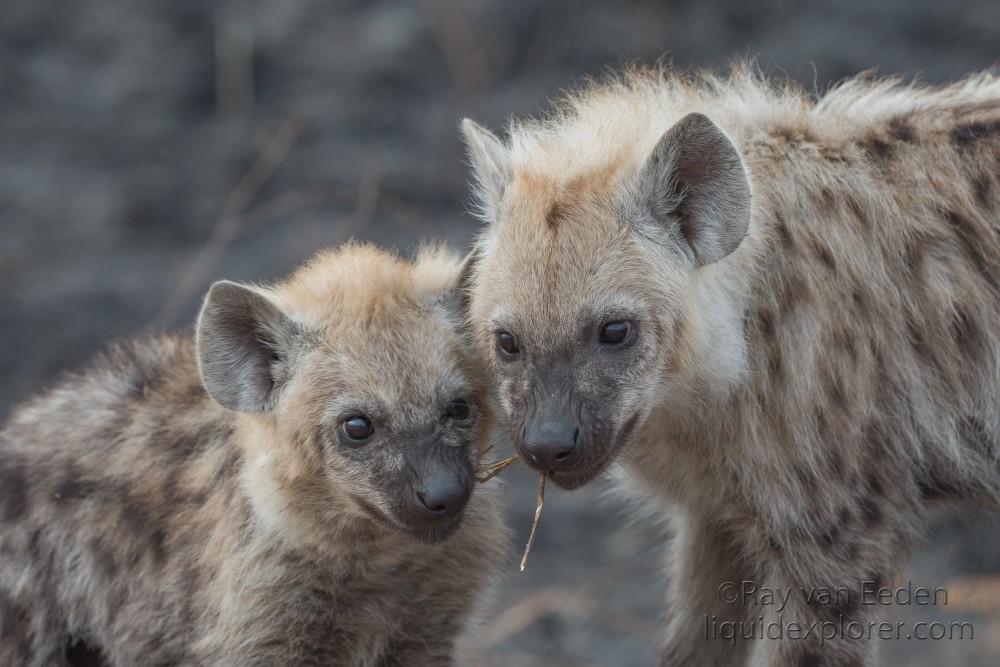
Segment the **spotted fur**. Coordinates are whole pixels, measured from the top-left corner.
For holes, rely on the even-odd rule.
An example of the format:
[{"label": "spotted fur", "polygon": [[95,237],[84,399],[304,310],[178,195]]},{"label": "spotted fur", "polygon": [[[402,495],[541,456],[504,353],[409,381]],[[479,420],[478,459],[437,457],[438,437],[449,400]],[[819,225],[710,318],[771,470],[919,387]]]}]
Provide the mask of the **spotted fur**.
[{"label": "spotted fur", "polygon": [[[722,582],[748,580],[776,590],[845,586],[857,595],[863,581],[890,582],[909,544],[922,532],[929,504],[943,500],[997,504],[1000,482],[1000,78],[987,72],[943,88],[861,77],[845,81],[817,100],[793,84],[769,81],[743,65],[729,77],[637,69],[570,93],[542,120],[511,123],[504,141],[466,123],[484,229],[477,244],[469,311],[496,377],[513,438],[530,407],[523,404],[554,363],[569,367],[563,392],[579,394],[581,420],[602,422],[585,470],[561,480],[568,487],[585,482],[615,458],[622,489],[646,493],[674,507],[671,590],[663,656],[665,665],[876,665],[879,643],[849,639],[726,642],[705,640],[705,614],[724,620],[776,619],[775,609],[722,604],[716,591]],[[709,117],[737,149],[751,187],[750,225],[736,251],[702,266],[689,259],[683,209],[677,227],[648,225],[649,210],[635,197],[641,170],[664,133],[692,112]],[[605,364],[593,340],[602,314],[624,311],[641,327],[637,344]],[[884,608],[854,604],[833,608],[805,604],[799,595],[783,616],[807,622],[818,619],[879,620]],[[516,332],[523,349],[519,362],[500,361],[492,335],[497,328]]]},{"label": "spotted fur", "polygon": [[[296,346],[272,368],[277,397],[270,412],[232,412],[213,400],[200,381],[195,344],[189,336],[151,338],[115,346],[89,368],[18,408],[0,434],[0,664],[12,667],[61,666],[84,645],[99,649],[110,665],[449,665],[454,644],[504,552],[506,535],[494,489],[477,488],[451,536],[433,543],[419,541],[393,523],[391,502],[395,492],[379,480],[391,480],[396,449],[439,446],[455,453],[471,471],[490,427],[481,371],[460,335],[448,299],[460,272],[459,263],[445,251],[431,251],[410,264],[367,246],[348,246],[323,254],[283,284],[258,288],[296,323]],[[377,428],[403,434],[380,455],[348,454],[337,444],[329,413],[344,400],[373,395],[387,411]],[[465,391],[477,412],[467,430],[457,434],[442,426],[437,445],[411,435],[428,420],[437,425],[442,392]]]}]

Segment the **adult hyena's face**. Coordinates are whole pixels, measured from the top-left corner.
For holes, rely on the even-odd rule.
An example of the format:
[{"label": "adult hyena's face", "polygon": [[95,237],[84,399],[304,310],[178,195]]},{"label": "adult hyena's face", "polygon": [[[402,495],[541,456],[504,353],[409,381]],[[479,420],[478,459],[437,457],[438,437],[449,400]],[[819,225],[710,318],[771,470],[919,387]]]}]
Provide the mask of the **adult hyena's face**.
[{"label": "adult hyena's face", "polygon": [[[525,205],[533,196],[531,183],[517,181],[509,192],[523,204],[493,230],[476,264],[470,311],[477,328],[480,344],[492,365],[500,400],[509,418],[509,435],[520,456],[531,466],[548,473],[553,481],[566,489],[583,485],[604,470],[644,422],[654,402],[665,362],[670,356],[672,333],[676,323],[675,294],[684,282],[685,272],[660,266],[652,278],[653,259],[629,227],[617,221],[622,213],[609,206],[587,211],[567,205],[561,219],[538,225],[535,216],[545,214]],[[593,217],[586,222],[572,215]]]},{"label": "adult hyena's face", "polygon": [[704,325],[718,305],[708,302],[692,307],[699,269],[726,256],[740,244],[749,223],[749,186],[741,160],[730,140],[705,116],[691,113],[665,132],[647,156],[590,160],[593,167],[581,170],[573,150],[551,152],[563,161],[551,166],[546,152],[554,140],[548,133],[538,142],[542,157],[524,158],[530,138],[514,156],[498,139],[469,122],[464,127],[485,213],[490,223],[480,240],[470,286],[469,313],[492,366],[514,446],[527,462],[565,488],[576,488],[597,476],[629,442],[656,404],[669,396],[672,375],[676,379],[680,330],[693,321]]}]

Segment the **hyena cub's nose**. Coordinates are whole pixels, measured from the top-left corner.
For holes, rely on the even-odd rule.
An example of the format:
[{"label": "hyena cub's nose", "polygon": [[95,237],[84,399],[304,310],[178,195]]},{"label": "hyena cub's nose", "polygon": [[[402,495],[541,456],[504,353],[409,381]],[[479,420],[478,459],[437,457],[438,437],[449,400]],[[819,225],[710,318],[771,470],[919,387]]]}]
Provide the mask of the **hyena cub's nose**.
[{"label": "hyena cub's nose", "polygon": [[533,467],[545,471],[561,471],[573,466],[577,457],[580,430],[576,423],[562,420],[543,419],[530,421],[523,429],[521,447],[522,453]]},{"label": "hyena cub's nose", "polygon": [[442,519],[452,517],[459,513],[465,507],[470,495],[470,485],[459,477],[450,475],[434,475],[426,480],[423,485],[417,492],[419,504],[427,519]]}]

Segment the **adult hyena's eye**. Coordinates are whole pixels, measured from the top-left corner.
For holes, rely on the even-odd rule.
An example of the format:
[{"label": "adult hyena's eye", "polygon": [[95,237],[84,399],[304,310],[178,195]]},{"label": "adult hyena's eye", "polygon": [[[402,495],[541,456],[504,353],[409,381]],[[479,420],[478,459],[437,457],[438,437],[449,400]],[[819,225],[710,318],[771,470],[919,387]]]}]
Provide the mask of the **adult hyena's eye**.
[{"label": "adult hyena's eye", "polygon": [[452,401],[449,405],[446,411],[446,416],[450,419],[461,421],[468,419],[470,415],[470,408],[466,399],[462,398],[459,398]]},{"label": "adult hyena's eye", "polygon": [[600,329],[599,342],[605,345],[620,345],[630,341],[633,337],[634,326],[632,322],[627,320],[613,321],[604,323]]},{"label": "adult hyena's eye", "polygon": [[505,331],[501,331],[496,334],[496,340],[497,346],[503,357],[510,358],[517,356],[520,352],[519,344],[516,337],[510,333]]},{"label": "adult hyena's eye", "polygon": [[371,421],[366,415],[355,415],[344,420],[340,426],[347,439],[357,444],[361,444],[370,438],[374,429]]}]

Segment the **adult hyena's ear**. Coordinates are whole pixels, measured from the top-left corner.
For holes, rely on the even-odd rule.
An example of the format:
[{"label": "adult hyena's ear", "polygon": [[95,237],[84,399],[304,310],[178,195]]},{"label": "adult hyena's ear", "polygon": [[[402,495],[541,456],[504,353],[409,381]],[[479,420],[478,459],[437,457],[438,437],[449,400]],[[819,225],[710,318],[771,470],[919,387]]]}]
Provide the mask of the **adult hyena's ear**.
[{"label": "adult hyena's ear", "polygon": [[739,152],[722,130],[703,114],[691,113],[681,119],[663,135],[640,171],[639,186],[640,196],[657,223],[668,226],[690,248],[695,264],[699,266],[718,261],[735,250],[745,236],[750,220],[750,186]]},{"label": "adult hyena's ear", "polygon": [[229,281],[219,281],[212,285],[206,297],[197,322],[196,335],[198,365],[205,388],[216,401],[230,409],[243,412],[265,412],[270,410],[274,402],[277,379],[283,375],[296,330],[294,323],[261,290]]},{"label": "adult hyena's ear", "polygon": [[474,175],[481,216],[493,220],[493,214],[511,177],[508,150],[497,136],[469,119],[464,119],[461,124],[461,128]]}]

